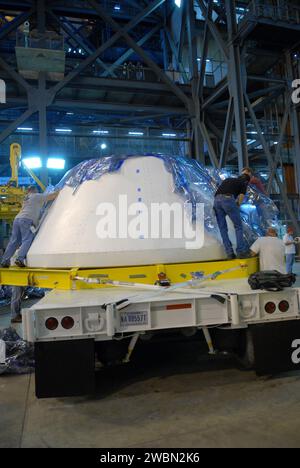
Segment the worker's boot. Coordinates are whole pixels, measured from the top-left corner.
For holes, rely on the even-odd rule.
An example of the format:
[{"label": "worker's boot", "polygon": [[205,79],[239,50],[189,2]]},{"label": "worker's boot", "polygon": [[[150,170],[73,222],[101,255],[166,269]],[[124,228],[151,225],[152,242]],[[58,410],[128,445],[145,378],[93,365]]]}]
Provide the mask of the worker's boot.
[{"label": "worker's boot", "polygon": [[21,259],[16,259],[15,261],[15,265],[21,268],[25,268],[26,266],[24,262],[25,261],[19,260]]},{"label": "worker's boot", "polygon": [[227,256],[227,260],[235,260],[236,259],[236,255],[233,253],[228,255]]},{"label": "worker's boot", "polygon": [[251,254],[250,251],[249,251],[242,253],[238,255],[238,259],[246,259],[251,258]]},{"label": "worker's boot", "polygon": [[9,268],[10,266],[10,262],[8,261],[4,262],[1,262],[0,264],[0,268]]}]

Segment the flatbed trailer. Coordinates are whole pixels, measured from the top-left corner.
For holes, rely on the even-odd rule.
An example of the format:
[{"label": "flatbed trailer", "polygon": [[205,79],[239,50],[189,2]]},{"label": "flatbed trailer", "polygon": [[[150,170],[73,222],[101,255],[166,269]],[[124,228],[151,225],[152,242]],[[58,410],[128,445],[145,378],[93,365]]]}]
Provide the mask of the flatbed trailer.
[{"label": "flatbed trailer", "polygon": [[[95,362],[99,360],[102,365],[124,362],[128,363],[133,352],[138,352],[136,345],[139,341],[148,340],[158,335],[165,335],[170,332],[190,336],[197,335],[200,330],[210,355],[225,351],[237,355],[246,366],[254,368],[258,375],[262,375],[300,369],[300,288],[289,288],[279,292],[251,291],[247,279],[249,274],[257,270],[257,259],[250,259],[244,262],[238,261],[197,264],[159,265],[125,269],[81,270],[69,272],[69,281],[63,282],[58,278],[55,287],[42,299],[30,308],[23,310],[23,322],[24,338],[35,345],[36,373],[36,395],[40,398],[93,394],[95,387]],[[47,272],[13,269],[0,272],[1,284],[16,284],[23,287],[27,284],[41,286],[46,280]],[[225,271],[224,275],[217,275],[191,287],[187,287],[183,280],[191,278],[191,273],[200,275],[201,266],[204,276],[219,271]],[[181,281],[177,289],[165,288],[156,289],[152,286],[159,272],[164,272],[171,284]],[[48,276],[48,286],[53,283],[52,272]]]}]

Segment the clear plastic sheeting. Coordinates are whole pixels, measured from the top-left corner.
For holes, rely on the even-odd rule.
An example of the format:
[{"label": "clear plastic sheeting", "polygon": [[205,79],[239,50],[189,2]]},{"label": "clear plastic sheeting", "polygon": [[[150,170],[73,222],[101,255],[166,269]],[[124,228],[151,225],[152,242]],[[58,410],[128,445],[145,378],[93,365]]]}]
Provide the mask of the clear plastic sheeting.
[{"label": "clear plastic sheeting", "polygon": [[[45,296],[45,289],[32,287],[26,287],[23,296],[23,300],[32,299],[39,299]],[[3,306],[9,305],[11,301],[12,292],[10,286],[1,286],[0,289],[0,307]]]},{"label": "clear plastic sheeting", "polygon": [[[91,180],[96,180],[108,173],[119,171],[126,159],[149,156],[156,157],[164,161],[166,169],[172,174],[174,182],[175,192],[183,197],[186,203],[192,205],[192,217],[194,220],[195,209],[197,204],[204,204],[205,227],[208,232],[214,235],[218,236],[218,228],[213,208],[214,196],[218,186],[221,182],[220,173],[216,170],[209,172],[206,168],[196,161],[179,156],[156,154],[145,154],[140,156],[134,155],[101,157],[101,159],[95,159],[84,161],[69,171],[55,188],[60,189],[66,185],[72,187],[76,191],[82,183]],[[259,192],[256,188],[249,186],[245,201],[241,209],[241,213],[244,224],[244,228],[245,238],[249,247],[255,241],[257,237],[265,234],[265,230],[271,226],[278,226],[278,209],[271,199]]]},{"label": "clear plastic sheeting", "polygon": [[[7,328],[9,329],[0,330],[1,352],[2,357],[0,364],[0,374],[26,374],[32,372],[34,369],[34,349],[33,345],[24,341],[13,328]],[[5,359],[2,358],[5,355]]]},{"label": "clear plastic sheeting", "polygon": [[272,227],[276,228],[280,227],[279,215],[279,211],[277,207],[273,201],[267,196],[254,187],[250,185],[247,192],[244,202],[242,206],[242,216],[244,217],[244,221],[249,225],[250,225],[257,235],[258,236],[263,236],[268,228]]}]

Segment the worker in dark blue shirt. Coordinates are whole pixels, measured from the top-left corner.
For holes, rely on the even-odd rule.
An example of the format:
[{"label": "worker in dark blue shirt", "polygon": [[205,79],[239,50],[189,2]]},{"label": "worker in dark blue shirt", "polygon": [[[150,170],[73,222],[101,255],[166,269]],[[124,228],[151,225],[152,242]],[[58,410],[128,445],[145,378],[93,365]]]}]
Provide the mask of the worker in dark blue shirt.
[{"label": "worker in dark blue shirt", "polygon": [[243,228],[240,212],[240,206],[242,203],[252,176],[252,172],[250,168],[245,168],[242,172],[241,176],[237,178],[229,178],[223,181],[219,187],[215,195],[214,208],[218,224],[228,259],[235,259],[236,257],[233,247],[228,235],[228,227],[226,219],[226,215],[230,218],[234,226],[236,234],[237,246],[236,251],[238,258],[246,258],[251,257],[244,239]]}]

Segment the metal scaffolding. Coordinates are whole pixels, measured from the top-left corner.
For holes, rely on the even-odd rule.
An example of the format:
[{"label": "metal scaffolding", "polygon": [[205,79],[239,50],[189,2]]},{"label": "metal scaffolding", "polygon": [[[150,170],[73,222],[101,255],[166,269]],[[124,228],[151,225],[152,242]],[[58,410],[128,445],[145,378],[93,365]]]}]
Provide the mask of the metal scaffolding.
[{"label": "metal scaffolding", "polygon": [[[46,0],[0,1],[2,14],[0,18],[0,77],[7,83],[7,103],[0,105],[0,145],[25,122],[34,124],[39,130],[39,151],[42,158],[47,158],[50,137],[56,125],[103,125],[114,128],[127,124],[137,128],[145,128],[150,136],[149,129],[169,129],[180,134],[190,155],[203,163],[221,169],[229,165],[240,169],[246,165],[265,166],[268,171],[268,192],[281,194],[288,219],[299,227],[281,169],[287,161],[295,165],[297,194],[300,186],[299,148],[300,144],[298,107],[291,101],[292,83],[299,72],[298,40],[300,28],[300,10],[296,2],[247,0],[183,0],[179,9],[172,0],[124,1],[116,7],[116,3],[106,0],[59,0],[52,2]],[[36,73],[23,71],[28,51],[15,51],[16,39],[22,33],[24,37],[24,49],[38,37],[38,45],[32,56],[38,64],[45,50],[50,49],[49,43],[61,37],[63,48],[44,55],[43,69]],[[47,63],[59,64],[56,71],[47,69]],[[28,21],[31,25],[28,32],[23,25]],[[65,66],[62,75],[59,63]],[[43,180],[48,178],[45,170]]]}]

